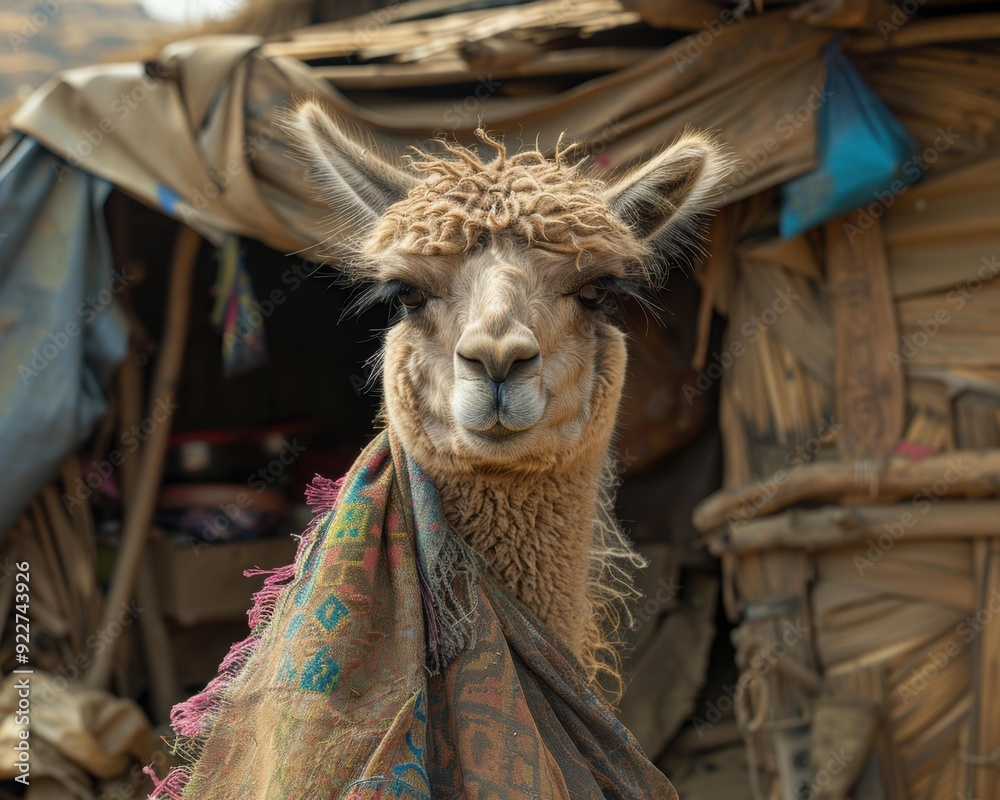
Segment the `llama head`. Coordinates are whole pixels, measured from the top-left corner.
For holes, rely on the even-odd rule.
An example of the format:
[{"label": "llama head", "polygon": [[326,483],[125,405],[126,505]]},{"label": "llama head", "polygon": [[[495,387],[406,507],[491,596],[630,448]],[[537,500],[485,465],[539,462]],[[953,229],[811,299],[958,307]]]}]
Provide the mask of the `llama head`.
[{"label": "llama head", "polygon": [[497,154],[486,162],[466,148],[450,145],[444,158],[422,155],[403,168],[347,135],[317,102],[306,102],[291,116],[290,125],[313,179],[323,190],[336,224],[359,231],[357,257],[344,264],[350,276],[370,282],[369,297],[398,300],[401,316],[385,337],[382,374],[387,419],[407,451],[435,478],[484,470],[529,474],[584,459],[601,463],[607,450],[626,372],[625,334],[614,322],[615,294],[633,292],[658,280],[663,256],[686,245],[726,171],[719,149],[708,136],[688,134],[644,165],[610,184],[591,177],[561,149],[550,159],[535,151],[508,156],[502,143],[480,136]]}]

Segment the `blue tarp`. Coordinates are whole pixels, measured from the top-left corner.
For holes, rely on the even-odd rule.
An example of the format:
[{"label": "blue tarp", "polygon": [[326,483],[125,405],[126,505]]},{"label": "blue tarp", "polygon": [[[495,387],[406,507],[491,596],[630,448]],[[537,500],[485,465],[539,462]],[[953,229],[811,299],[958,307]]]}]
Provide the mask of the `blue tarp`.
[{"label": "blue tarp", "polygon": [[918,179],[922,171],[907,168],[915,164],[916,143],[881,100],[867,85],[838,44],[834,43],[826,52],[826,74],[823,95],[829,97],[818,110],[817,130],[818,168],[783,185],[780,230],[783,238],[795,236],[833,217],[878,201],[879,193],[898,193],[899,188]]},{"label": "blue tarp", "polygon": [[0,534],[5,532],[42,486],[56,474],[62,461],[87,438],[96,422],[108,412],[104,388],[128,351],[127,320],[116,299],[129,277],[115,272],[102,209],[112,184],[67,166],[31,138],[17,136],[0,165],[0,464],[4,467],[0,490]]}]

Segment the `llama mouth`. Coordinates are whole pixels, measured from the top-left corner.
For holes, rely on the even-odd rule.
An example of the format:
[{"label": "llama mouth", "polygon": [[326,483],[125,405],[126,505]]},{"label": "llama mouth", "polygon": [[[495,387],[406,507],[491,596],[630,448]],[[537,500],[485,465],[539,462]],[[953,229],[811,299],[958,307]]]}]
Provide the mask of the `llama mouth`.
[{"label": "llama mouth", "polygon": [[497,422],[493,427],[487,429],[473,431],[476,435],[496,442],[508,440],[523,433],[523,430],[512,430]]}]

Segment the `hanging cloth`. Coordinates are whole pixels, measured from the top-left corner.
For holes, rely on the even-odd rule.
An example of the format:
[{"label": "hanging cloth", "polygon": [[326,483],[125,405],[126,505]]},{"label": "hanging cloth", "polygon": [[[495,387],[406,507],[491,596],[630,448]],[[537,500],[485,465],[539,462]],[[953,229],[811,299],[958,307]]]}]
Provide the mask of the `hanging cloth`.
[{"label": "hanging cloth", "polygon": [[919,179],[922,173],[916,154],[917,146],[913,138],[867,85],[836,42],[827,48],[825,84],[817,120],[818,169],[783,184],[780,220],[780,231],[783,238],[793,237],[833,217],[872,203],[886,206],[886,196],[895,196],[907,185]]},{"label": "hanging cloth", "polygon": [[219,267],[215,290],[215,302],[210,319],[222,336],[223,371],[228,378],[244,374],[262,365],[267,359],[266,342],[264,332],[264,316],[255,297],[250,277],[240,249],[238,236],[227,235],[219,252]]}]

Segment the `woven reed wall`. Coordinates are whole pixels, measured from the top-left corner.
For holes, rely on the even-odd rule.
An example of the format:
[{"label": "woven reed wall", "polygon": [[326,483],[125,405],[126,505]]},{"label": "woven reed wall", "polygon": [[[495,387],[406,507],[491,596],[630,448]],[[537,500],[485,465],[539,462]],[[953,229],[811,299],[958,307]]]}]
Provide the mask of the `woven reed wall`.
[{"label": "woven reed wall", "polygon": [[[1000,523],[1000,214],[999,59],[980,47],[923,46],[888,54],[855,56],[871,84],[919,141],[921,182],[902,191],[873,197],[871,204],[788,242],[776,237],[777,193],[765,193],[727,208],[714,224],[712,257],[701,276],[707,300],[728,319],[722,350],[703,364],[703,381],[721,381],[721,415],[726,457],[725,488],[698,507],[694,519],[724,563],[727,610],[742,622],[736,634],[738,658],[749,688],[736,710],[756,767],[755,788],[758,797],[865,797],[880,782],[887,800],[941,800],[1000,797],[1000,712]],[[789,748],[797,749],[800,768],[789,767]]]}]

